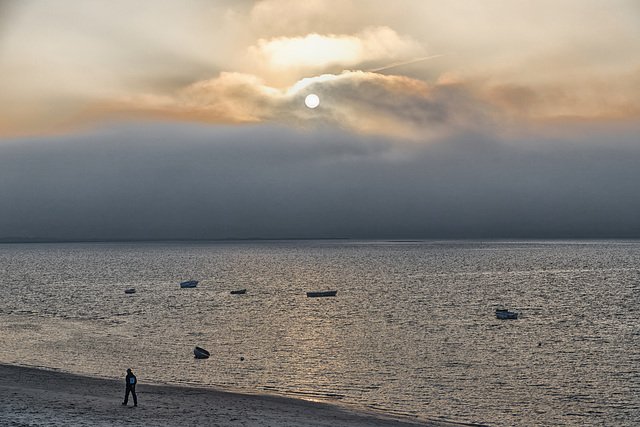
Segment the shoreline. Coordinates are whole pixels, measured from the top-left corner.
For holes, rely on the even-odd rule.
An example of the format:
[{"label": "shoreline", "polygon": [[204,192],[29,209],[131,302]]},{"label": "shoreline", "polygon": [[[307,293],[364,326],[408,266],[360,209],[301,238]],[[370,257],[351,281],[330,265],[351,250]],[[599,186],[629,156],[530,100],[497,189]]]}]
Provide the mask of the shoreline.
[{"label": "shoreline", "polygon": [[124,373],[122,380],[83,376],[52,370],[21,366],[0,364],[0,425],[39,425],[43,424],[89,426],[112,426],[126,424],[132,426],[181,426],[198,424],[216,426],[290,426],[309,427],[334,425],[360,427],[370,426],[387,427],[431,426],[436,427],[470,425],[436,420],[414,419],[408,416],[379,413],[373,410],[359,409],[328,403],[267,394],[242,393],[211,388],[172,385],[148,384],[141,377],[137,387],[138,407],[133,407],[130,399],[129,406],[121,406],[124,395]]}]

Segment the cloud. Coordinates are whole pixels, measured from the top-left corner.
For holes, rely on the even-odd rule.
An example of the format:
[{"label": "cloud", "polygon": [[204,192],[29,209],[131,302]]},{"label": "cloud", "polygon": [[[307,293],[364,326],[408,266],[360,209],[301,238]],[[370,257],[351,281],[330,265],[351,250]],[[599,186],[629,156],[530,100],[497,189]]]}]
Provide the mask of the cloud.
[{"label": "cloud", "polygon": [[358,71],[301,80],[294,88],[300,93],[317,93],[321,99],[320,118],[345,129],[360,132],[395,136],[426,141],[438,135],[466,130],[483,128],[498,119],[491,106],[473,97],[455,85],[430,85],[418,80],[396,75],[384,75],[368,72]]},{"label": "cloud", "polygon": [[356,23],[361,21],[355,17],[362,13],[362,8],[350,0],[263,0],[254,3],[250,9],[246,25],[262,38],[270,38],[284,36],[288,37],[304,35],[315,32],[324,34],[339,31],[350,31]]},{"label": "cloud", "polygon": [[[360,132],[381,132],[387,135],[437,136],[446,130],[504,128],[506,124],[526,130],[533,123],[564,118],[637,120],[640,109],[640,26],[635,2],[622,0],[606,6],[595,0],[556,2],[543,0],[545,7],[525,1],[490,0],[476,6],[461,0],[447,2],[407,0],[402,7],[379,0],[284,0],[244,1],[168,0],[129,2],[122,0],[85,2],[32,0],[27,2],[0,2],[4,16],[0,18],[0,76],[0,136],[68,131],[108,120],[168,119],[221,123],[274,123],[308,127],[334,125]],[[324,95],[319,109],[313,113],[302,107],[299,89],[302,83]],[[416,62],[411,60],[451,52],[456,54]],[[377,70],[388,76],[382,77],[357,70]]]},{"label": "cloud", "polygon": [[[498,82],[476,76],[444,75],[436,82],[431,84],[409,77],[362,71],[346,71],[339,74],[326,74],[302,79],[287,88],[272,87],[259,77],[248,74],[223,72],[216,78],[199,81],[173,93],[164,95],[147,94],[125,97],[113,102],[97,105],[77,121],[81,123],[110,116],[117,119],[122,117],[232,124],[249,123],[274,123],[309,129],[317,129],[328,126],[359,133],[378,134],[424,142],[462,132],[526,133],[537,127],[559,120],[575,119],[588,120],[636,120],[640,115],[640,75],[626,75],[617,80],[604,82],[584,76],[576,79],[573,85],[520,85]],[[305,107],[304,98],[312,92],[320,97],[320,106],[312,110]]]},{"label": "cloud", "polygon": [[[71,119],[59,122],[58,126],[49,130],[66,131],[105,122],[144,120],[161,121],[165,120],[223,124],[256,124],[273,123],[308,129],[318,129],[329,126],[358,133],[377,134],[424,142],[462,132],[526,133],[537,127],[559,120],[637,120],[640,116],[640,75],[629,75],[611,82],[578,77],[574,85],[519,85],[457,75],[444,75],[434,84],[403,76],[361,71],[346,71],[339,74],[325,74],[300,80],[286,88],[273,87],[257,76],[243,73],[222,72],[218,77],[197,82],[171,93],[146,93],[118,98],[108,102],[95,103]],[[320,107],[310,110],[304,104],[304,98],[312,92],[320,97]],[[60,105],[56,112],[65,114]]]},{"label": "cloud", "polygon": [[479,81],[473,83],[476,93],[510,114],[534,120],[539,119],[569,118],[598,119],[624,119],[635,120],[640,118],[640,68],[619,74],[612,74],[606,77],[591,74],[587,72],[575,77],[569,82],[549,82],[521,84],[508,82],[491,84],[487,82],[482,86]]},{"label": "cloud", "polygon": [[370,27],[354,35],[343,34],[309,34],[303,37],[280,37],[269,40],[260,39],[255,46],[249,47],[249,56],[257,67],[268,67],[274,72],[288,71],[293,67],[298,72],[312,72],[335,66],[350,68],[368,61],[391,61],[401,58],[410,58],[424,55],[424,48],[416,41],[408,37],[402,37],[389,27]]},{"label": "cloud", "polygon": [[255,76],[241,73],[222,72],[218,77],[197,82],[168,95],[143,94],[125,97],[110,102],[97,105],[84,116],[81,121],[108,116],[117,118],[130,116],[154,120],[165,119],[172,120],[230,124],[245,123],[258,123],[266,121],[273,117],[278,105],[285,97],[281,91],[265,85],[261,79]]},{"label": "cloud", "polygon": [[[100,107],[98,115],[119,114],[156,118],[214,123],[277,123],[310,129],[331,126],[350,131],[424,140],[455,131],[486,128],[499,119],[499,114],[490,104],[475,98],[462,87],[451,84],[430,85],[418,80],[400,76],[350,70],[337,75],[329,74],[303,79],[287,89],[277,89],[269,86],[255,76],[237,73],[221,73],[220,77],[195,83],[171,96],[159,96],[146,95],[128,98]],[[320,106],[312,110],[304,106],[304,98],[312,92],[320,97]]]}]

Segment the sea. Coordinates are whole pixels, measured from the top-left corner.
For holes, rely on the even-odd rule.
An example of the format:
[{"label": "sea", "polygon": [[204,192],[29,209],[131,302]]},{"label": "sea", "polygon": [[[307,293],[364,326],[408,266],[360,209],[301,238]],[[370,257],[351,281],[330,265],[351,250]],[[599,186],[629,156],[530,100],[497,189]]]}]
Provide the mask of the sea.
[{"label": "sea", "polygon": [[[503,426],[640,426],[640,241],[395,241],[303,240],[299,241],[259,241],[0,244],[0,363],[49,369],[97,377],[123,378],[128,367],[138,375],[141,401],[145,383],[199,386],[253,393],[285,395],[424,419]],[[499,320],[494,314],[497,307],[520,313],[517,320]],[[336,297],[308,298],[306,292],[336,290]],[[198,345],[212,353],[209,359],[194,359],[193,348]],[[199,280],[196,288],[179,288],[180,281]],[[244,288],[246,294],[229,293]]]}]

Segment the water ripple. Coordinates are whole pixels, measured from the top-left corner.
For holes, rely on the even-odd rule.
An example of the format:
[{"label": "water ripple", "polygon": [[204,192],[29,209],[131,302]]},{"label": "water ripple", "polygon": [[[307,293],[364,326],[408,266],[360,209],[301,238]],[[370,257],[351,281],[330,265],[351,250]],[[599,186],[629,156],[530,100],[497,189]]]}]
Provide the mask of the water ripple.
[{"label": "water ripple", "polygon": [[[266,391],[319,400],[336,400],[404,414],[495,425],[640,425],[640,315],[640,242],[333,242],[289,242],[0,245],[3,285],[0,289],[0,323],[4,332],[0,362],[43,366],[83,374],[121,377],[123,366],[133,367],[143,380]],[[519,320],[501,321],[492,314],[499,306],[519,311]],[[307,290],[338,289],[336,298],[306,298]],[[193,345],[201,345],[213,353],[209,360],[193,360]],[[178,283],[194,277],[201,281],[196,289],[180,289]],[[230,290],[247,288],[247,295],[230,295]],[[135,286],[136,293],[128,296],[122,291]]]}]

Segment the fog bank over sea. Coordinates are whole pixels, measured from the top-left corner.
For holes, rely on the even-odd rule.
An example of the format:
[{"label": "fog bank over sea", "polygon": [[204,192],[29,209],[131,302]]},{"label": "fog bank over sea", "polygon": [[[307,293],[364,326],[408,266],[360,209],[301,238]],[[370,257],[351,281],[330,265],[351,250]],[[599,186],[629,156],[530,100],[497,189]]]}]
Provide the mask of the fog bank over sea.
[{"label": "fog bank over sea", "polygon": [[310,135],[302,131],[267,125],[244,128],[214,127],[168,123],[150,127],[139,124],[109,128],[82,134],[4,140],[0,145],[0,193],[4,202],[0,219],[0,238],[76,241],[83,240],[268,239],[297,238],[408,239],[421,238],[452,239],[526,238],[640,238],[640,199],[636,183],[640,181],[640,148],[637,143],[638,126],[624,126],[613,136],[608,128],[586,127],[579,142],[558,137],[524,137],[509,139],[481,133],[467,133],[420,144],[329,130]]}]

